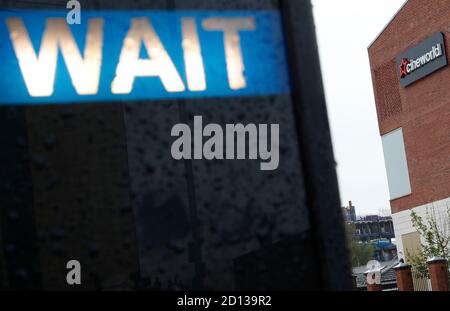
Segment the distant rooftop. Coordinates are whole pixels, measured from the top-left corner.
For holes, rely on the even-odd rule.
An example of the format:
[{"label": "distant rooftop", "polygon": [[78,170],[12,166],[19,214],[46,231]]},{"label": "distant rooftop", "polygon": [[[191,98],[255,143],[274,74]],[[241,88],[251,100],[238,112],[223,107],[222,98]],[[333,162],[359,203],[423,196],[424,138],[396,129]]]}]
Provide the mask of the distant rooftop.
[{"label": "distant rooftop", "polygon": [[[397,258],[393,260],[385,262],[381,262],[381,266],[383,267],[381,271],[381,284],[387,287],[395,287],[397,283],[396,276],[394,268],[399,262]],[[366,266],[359,266],[361,267],[356,267],[352,269],[354,275],[356,275],[357,287],[360,288],[364,288],[367,286],[366,282],[366,278],[364,274],[368,270]]]}]

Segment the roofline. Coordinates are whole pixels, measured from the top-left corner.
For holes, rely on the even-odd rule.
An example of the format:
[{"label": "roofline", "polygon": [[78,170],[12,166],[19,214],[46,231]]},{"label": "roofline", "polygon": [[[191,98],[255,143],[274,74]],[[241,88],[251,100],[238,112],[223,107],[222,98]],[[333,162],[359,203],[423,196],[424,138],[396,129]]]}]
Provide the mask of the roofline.
[{"label": "roofline", "polygon": [[383,33],[396,17],[399,14],[409,1],[410,0],[405,0],[405,1],[403,4],[397,11],[393,16],[383,28],[380,32],[370,44],[369,43],[368,50],[374,44]]}]

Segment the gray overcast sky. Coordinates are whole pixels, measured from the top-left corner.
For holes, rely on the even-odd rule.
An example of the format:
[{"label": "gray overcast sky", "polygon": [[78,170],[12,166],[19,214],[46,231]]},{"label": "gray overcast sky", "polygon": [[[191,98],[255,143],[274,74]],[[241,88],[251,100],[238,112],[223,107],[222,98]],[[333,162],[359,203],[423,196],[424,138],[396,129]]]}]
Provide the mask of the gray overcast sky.
[{"label": "gray overcast sky", "polygon": [[367,48],[406,0],[313,0],[315,18],[323,77],[325,86],[330,123],[332,131],[334,150],[338,165],[338,172],[342,204],[352,200],[356,206],[356,212],[361,215],[377,213],[381,210],[390,210],[389,203],[389,195],[383,155],[376,114],[368,57]]}]

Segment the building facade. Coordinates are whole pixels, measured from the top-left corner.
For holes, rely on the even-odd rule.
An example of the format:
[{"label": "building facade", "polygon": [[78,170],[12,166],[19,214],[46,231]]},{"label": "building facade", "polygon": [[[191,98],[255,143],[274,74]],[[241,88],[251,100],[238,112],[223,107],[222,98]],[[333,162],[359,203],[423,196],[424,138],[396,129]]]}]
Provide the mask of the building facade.
[{"label": "building facade", "polygon": [[356,214],[355,207],[352,203],[352,201],[349,201],[349,205],[347,206],[342,207],[342,208],[344,219],[347,222],[355,222],[356,220]]},{"label": "building facade", "polygon": [[394,236],[394,230],[392,220],[392,218],[388,216],[383,217],[383,216],[374,215],[370,216],[363,217],[354,222],[356,230],[356,234],[359,240],[369,242],[376,239],[386,239],[391,240]]},{"label": "building facade", "polygon": [[398,252],[401,258],[420,250],[421,238],[411,221],[411,210],[416,211],[419,216],[427,217],[427,213],[436,215],[442,224],[447,221],[446,211],[450,203],[450,69],[447,65],[450,40],[450,6],[448,0],[431,0],[426,2],[419,0],[409,0],[402,7],[368,49],[379,125],[383,146],[390,193],[392,215]]}]

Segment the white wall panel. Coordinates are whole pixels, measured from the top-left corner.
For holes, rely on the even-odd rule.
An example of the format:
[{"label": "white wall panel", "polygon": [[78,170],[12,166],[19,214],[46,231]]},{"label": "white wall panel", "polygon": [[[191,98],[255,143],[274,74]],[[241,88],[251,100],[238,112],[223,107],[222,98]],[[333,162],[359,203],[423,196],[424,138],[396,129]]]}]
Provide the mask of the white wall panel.
[{"label": "white wall panel", "polygon": [[408,168],[402,129],[401,128],[382,136],[382,140],[385,162],[386,169],[391,200],[396,199],[411,194],[411,188]]}]

